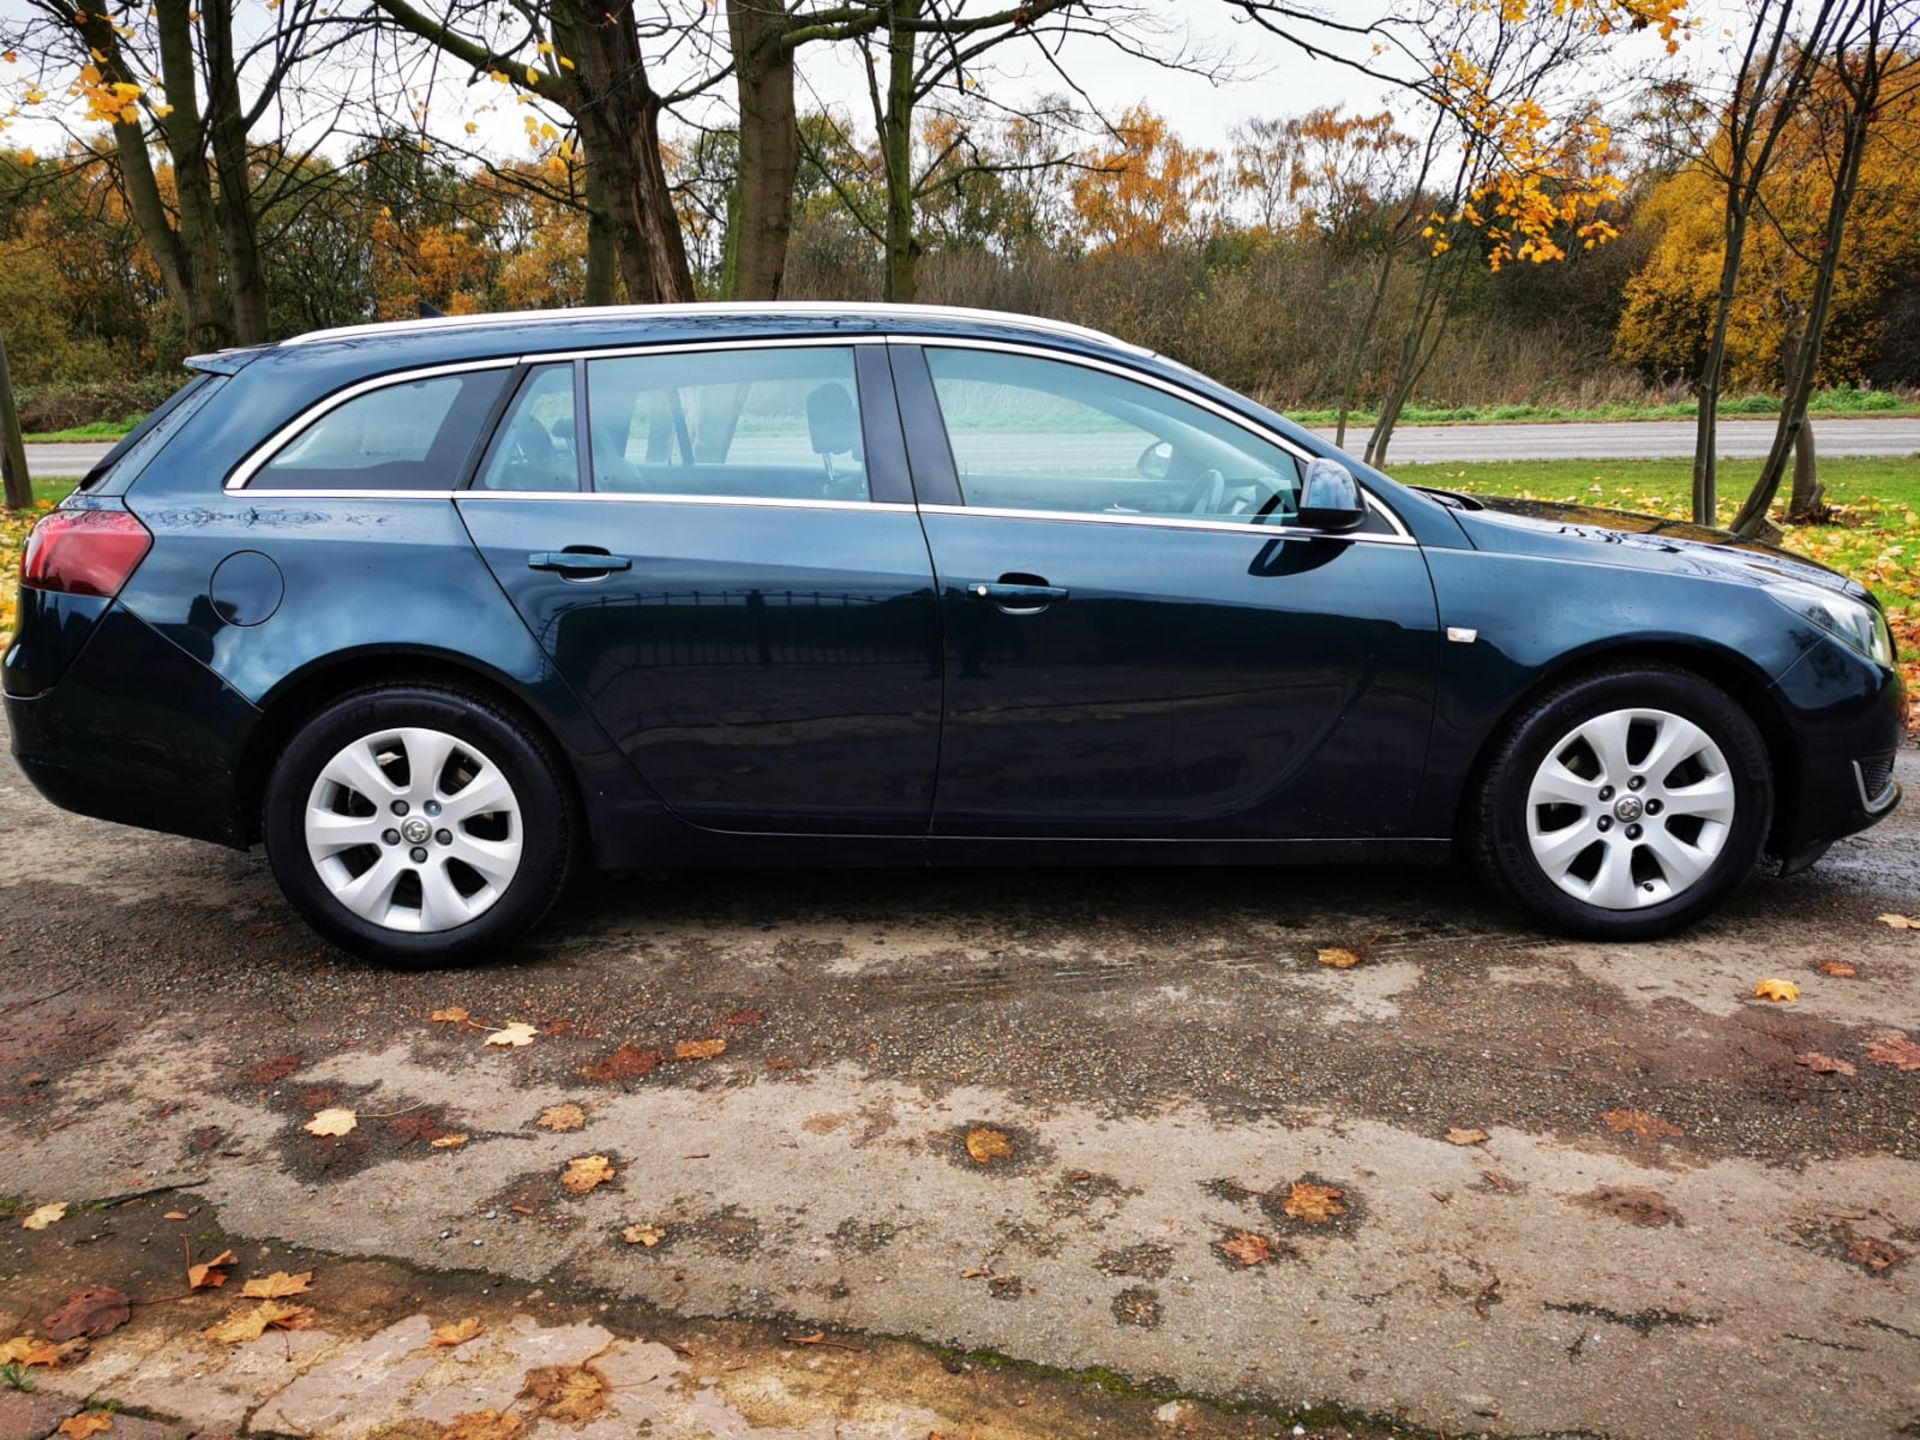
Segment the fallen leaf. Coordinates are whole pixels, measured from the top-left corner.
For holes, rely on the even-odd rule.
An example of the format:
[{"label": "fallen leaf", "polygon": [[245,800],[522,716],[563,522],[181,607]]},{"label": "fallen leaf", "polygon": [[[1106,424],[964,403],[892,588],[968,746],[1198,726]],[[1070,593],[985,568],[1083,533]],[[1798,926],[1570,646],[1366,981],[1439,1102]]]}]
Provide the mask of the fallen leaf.
[{"label": "fallen leaf", "polygon": [[1794,1063],[1819,1074],[1836,1073],[1845,1076],[1853,1076],[1857,1074],[1857,1068],[1853,1063],[1817,1052],[1807,1052],[1796,1056]]},{"label": "fallen leaf", "polygon": [[1490,1138],[1488,1133],[1483,1128],[1449,1128],[1444,1137],[1447,1142],[1459,1146],[1468,1146],[1482,1144]]},{"label": "fallen leaf", "polygon": [[503,1413],[489,1409],[457,1415],[440,1440],[509,1440],[523,1427],[521,1417],[512,1411]]},{"label": "fallen leaf", "polygon": [[168,1221],[186,1221],[189,1217],[186,1212],[174,1211],[169,1211],[164,1214],[162,1218]]},{"label": "fallen leaf", "polygon": [[1903,914],[1883,913],[1877,917],[1880,922],[1892,928],[1900,930],[1920,930],[1920,917],[1911,917]]},{"label": "fallen leaf", "polygon": [[1014,1148],[1010,1138],[1003,1132],[985,1127],[975,1127],[969,1131],[965,1139],[965,1147],[970,1157],[978,1164],[987,1165],[996,1160],[1012,1158]]},{"label": "fallen leaf", "polygon": [[538,1416],[579,1426],[595,1418],[605,1409],[612,1386],[604,1373],[590,1363],[541,1367],[528,1371],[518,1397],[533,1400]]},{"label": "fallen leaf", "polygon": [[302,1128],[305,1132],[324,1137],[339,1137],[350,1133],[357,1125],[357,1113],[350,1108],[336,1107],[319,1110]]},{"label": "fallen leaf", "polygon": [[0,1343],[0,1365],[14,1365],[27,1366],[52,1364],[59,1357],[59,1347],[49,1341],[29,1336],[18,1336]]},{"label": "fallen leaf", "polygon": [[711,1038],[702,1040],[678,1042],[675,1047],[675,1059],[680,1060],[701,1060],[714,1058],[724,1053],[727,1047],[725,1039]]},{"label": "fallen leaf", "polygon": [[638,1244],[648,1248],[656,1247],[665,1237],[667,1232],[663,1227],[647,1224],[635,1224],[625,1227],[621,1232],[624,1240],[629,1244]]},{"label": "fallen leaf", "polygon": [[88,1411],[66,1418],[58,1427],[58,1433],[67,1436],[71,1440],[85,1440],[94,1434],[109,1431],[114,1427],[111,1413],[103,1411]]},{"label": "fallen leaf", "polygon": [[1636,1225],[1650,1228],[1680,1223],[1680,1217],[1663,1196],[1650,1189],[1635,1186],[1600,1184],[1588,1193],[1573,1198],[1572,1202]]},{"label": "fallen leaf", "polygon": [[1215,1249],[1242,1267],[1251,1267],[1265,1263],[1272,1258],[1273,1250],[1271,1242],[1264,1236],[1248,1231],[1237,1231],[1215,1244]]},{"label": "fallen leaf", "polygon": [[1896,1032],[1875,1037],[1865,1050],[1865,1058],[1872,1063],[1894,1067],[1903,1072],[1920,1070],[1920,1045]]},{"label": "fallen leaf", "polygon": [[314,1313],[310,1308],[285,1304],[277,1300],[268,1299],[251,1308],[230,1312],[228,1317],[203,1331],[207,1337],[228,1344],[241,1344],[260,1338],[267,1329],[300,1330],[311,1328],[314,1323]]},{"label": "fallen leaf", "polygon": [[438,1348],[453,1348],[472,1340],[484,1332],[485,1326],[476,1318],[469,1317],[458,1321],[440,1325],[434,1329],[429,1345]]},{"label": "fallen leaf", "polygon": [[1857,978],[1859,971],[1853,963],[1829,959],[1820,962],[1816,967],[1820,973],[1836,978]]},{"label": "fallen leaf", "polygon": [[1681,1137],[1684,1133],[1680,1128],[1646,1113],[1629,1109],[1615,1109],[1603,1113],[1601,1117],[1611,1130],[1617,1133],[1631,1133],[1644,1138],[1667,1137]]},{"label": "fallen leaf", "polygon": [[113,1287],[97,1286],[75,1292],[56,1310],[42,1318],[40,1329],[46,1337],[55,1341],[66,1341],[79,1336],[98,1338],[112,1332],[130,1319],[130,1301],[125,1293]]},{"label": "fallen leaf", "polygon": [[430,1141],[430,1148],[450,1149],[459,1147],[467,1143],[471,1136],[465,1133],[443,1135]]},{"label": "fallen leaf", "polygon": [[788,1335],[782,1338],[788,1343],[804,1346],[818,1346],[826,1343],[826,1337],[823,1331],[817,1331],[806,1334]]},{"label": "fallen leaf", "polygon": [[464,1023],[471,1017],[466,1007],[452,1006],[447,1008],[433,1010],[429,1017],[430,1021],[442,1023]]},{"label": "fallen leaf", "polygon": [[1322,947],[1317,950],[1316,957],[1319,963],[1337,969],[1352,968],[1360,963],[1360,956],[1353,951],[1343,947]]},{"label": "fallen leaf", "polygon": [[295,1273],[275,1272],[267,1276],[248,1279],[239,1294],[245,1298],[278,1299],[309,1291],[314,1271]]},{"label": "fallen leaf", "polygon": [[39,1206],[21,1221],[22,1228],[33,1230],[43,1230],[63,1218],[68,1209],[68,1202],[56,1202]]},{"label": "fallen leaf", "polygon": [[1782,979],[1768,978],[1757,983],[1752,994],[1757,998],[1762,998],[1772,1002],[1797,1002],[1799,995],[1798,986],[1793,982]]},{"label": "fallen leaf", "polygon": [[1888,1243],[1867,1237],[1856,1237],[1850,1239],[1845,1257],[1849,1262],[1858,1264],[1876,1273],[1886,1270],[1910,1257]]},{"label": "fallen leaf", "polygon": [[529,1045],[540,1032],[533,1026],[524,1022],[513,1022],[490,1033],[484,1043],[490,1046],[519,1047]]},{"label": "fallen leaf", "polygon": [[582,1129],[586,1121],[585,1109],[572,1101],[548,1107],[540,1113],[535,1122],[540,1127],[556,1132],[570,1132]]},{"label": "fallen leaf", "polygon": [[561,1184],[568,1193],[575,1195],[584,1195],[602,1184],[615,1178],[616,1172],[606,1156],[597,1154],[571,1159],[561,1177]]},{"label": "fallen leaf", "polygon": [[764,1011],[758,1008],[741,1008],[727,1012],[722,1018],[721,1024],[739,1028],[745,1028],[759,1025],[764,1019]]},{"label": "fallen leaf", "polygon": [[660,1051],[642,1048],[628,1041],[600,1061],[583,1068],[581,1072],[585,1078],[604,1083],[643,1078],[652,1073],[664,1058]]},{"label": "fallen leaf", "polygon": [[1312,1224],[1324,1224],[1346,1213],[1348,1208],[1341,1204],[1343,1192],[1336,1188],[1305,1181],[1293,1183],[1283,1208],[1285,1215]]},{"label": "fallen leaf", "polygon": [[198,1264],[189,1264],[187,1272],[190,1290],[224,1286],[228,1278],[224,1268],[235,1261],[232,1250],[227,1250],[211,1260]]}]

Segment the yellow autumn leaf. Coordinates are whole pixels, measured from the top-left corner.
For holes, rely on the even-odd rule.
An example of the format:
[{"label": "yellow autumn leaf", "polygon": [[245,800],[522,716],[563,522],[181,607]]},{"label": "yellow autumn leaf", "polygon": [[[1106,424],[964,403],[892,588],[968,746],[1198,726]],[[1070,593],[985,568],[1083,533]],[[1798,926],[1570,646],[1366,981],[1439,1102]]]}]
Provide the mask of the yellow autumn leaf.
[{"label": "yellow autumn leaf", "polygon": [[471,1340],[483,1333],[485,1327],[477,1318],[470,1317],[435,1327],[429,1345],[438,1348],[454,1348]]},{"label": "yellow autumn leaf", "polygon": [[587,1120],[583,1106],[573,1102],[566,1102],[545,1108],[534,1122],[540,1127],[556,1132],[570,1132],[582,1129]]},{"label": "yellow autumn leaf", "polygon": [[1342,1203],[1343,1191],[1332,1187],[1303,1181],[1293,1184],[1283,1207],[1285,1215],[1310,1224],[1325,1224],[1348,1211]]},{"label": "yellow autumn leaf", "polygon": [[278,1300],[266,1299],[253,1308],[231,1312],[228,1317],[203,1331],[208,1338],[227,1344],[240,1344],[259,1339],[267,1329],[300,1330],[311,1328],[314,1322],[313,1312],[307,1307],[285,1304]]},{"label": "yellow autumn leaf", "polygon": [[309,1291],[314,1271],[297,1273],[279,1272],[247,1280],[239,1293],[244,1298],[279,1299]]},{"label": "yellow autumn leaf", "polygon": [[229,1249],[210,1260],[199,1264],[189,1264],[187,1273],[190,1290],[222,1287],[228,1279],[225,1268],[235,1262],[233,1252]]},{"label": "yellow autumn leaf", "polygon": [[1793,982],[1781,979],[1764,979],[1755,986],[1753,993],[1755,997],[1765,999],[1772,1002],[1796,1002],[1799,997],[1798,986]]},{"label": "yellow autumn leaf", "polygon": [[32,1230],[44,1230],[64,1217],[68,1209],[68,1202],[55,1202],[39,1206],[22,1220],[22,1228]]},{"label": "yellow autumn leaf", "polygon": [[1897,930],[1913,930],[1920,929],[1920,918],[1911,917],[1904,914],[1892,913],[1882,913],[1877,918],[1879,922]]},{"label": "yellow autumn leaf", "polygon": [[1471,1146],[1486,1142],[1489,1138],[1488,1132],[1479,1128],[1470,1128],[1452,1127],[1446,1132],[1444,1137],[1447,1142],[1459,1146]]},{"label": "yellow autumn leaf", "polygon": [[470,1019],[469,1012],[465,1007],[457,1006],[451,1006],[431,1011],[429,1017],[430,1021],[440,1023],[461,1023]]},{"label": "yellow autumn leaf", "polygon": [[725,1052],[727,1047],[725,1039],[712,1038],[703,1040],[678,1042],[675,1047],[675,1059],[680,1060],[701,1060],[714,1058]]},{"label": "yellow autumn leaf", "polygon": [[666,1230],[662,1227],[649,1224],[635,1224],[624,1227],[621,1233],[626,1243],[640,1245],[647,1248],[654,1248],[666,1237]]},{"label": "yellow autumn leaf", "polygon": [[466,1133],[455,1133],[441,1136],[429,1142],[430,1148],[445,1149],[457,1148],[466,1144],[471,1137]]},{"label": "yellow autumn leaf", "polygon": [[84,1440],[93,1435],[109,1431],[114,1427],[111,1413],[106,1411],[88,1411],[66,1418],[57,1428],[57,1432],[71,1440]]},{"label": "yellow autumn leaf", "polygon": [[521,1430],[523,1422],[518,1414],[510,1410],[503,1413],[489,1408],[484,1410],[458,1414],[439,1440],[510,1440]]},{"label": "yellow autumn leaf", "polygon": [[606,1156],[597,1154],[571,1159],[561,1176],[561,1184],[570,1194],[583,1195],[616,1177],[616,1171]]},{"label": "yellow autumn leaf", "polygon": [[59,1347],[52,1342],[24,1335],[0,1342],[0,1365],[14,1365],[27,1366],[52,1364],[59,1356]]},{"label": "yellow autumn leaf", "polygon": [[324,1137],[341,1137],[353,1131],[357,1125],[357,1113],[350,1108],[331,1107],[319,1111],[301,1128],[308,1133]]},{"label": "yellow autumn leaf", "polygon": [[1360,963],[1360,956],[1348,948],[1340,947],[1322,947],[1317,950],[1316,957],[1319,963],[1338,969],[1351,968]]},{"label": "yellow autumn leaf", "polygon": [[978,1164],[986,1165],[998,1160],[1010,1158],[1015,1153],[1010,1137],[1001,1131],[986,1127],[975,1127],[968,1132],[965,1141],[965,1147],[970,1157]]},{"label": "yellow autumn leaf", "polygon": [[530,1045],[539,1032],[535,1027],[524,1022],[513,1022],[490,1033],[485,1043],[490,1046],[519,1047]]}]

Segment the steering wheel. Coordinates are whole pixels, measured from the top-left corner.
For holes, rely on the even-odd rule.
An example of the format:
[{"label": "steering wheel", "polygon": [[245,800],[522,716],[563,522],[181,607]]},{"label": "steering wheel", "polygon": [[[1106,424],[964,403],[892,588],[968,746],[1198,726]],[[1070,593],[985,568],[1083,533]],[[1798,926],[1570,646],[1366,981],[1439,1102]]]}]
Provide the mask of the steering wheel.
[{"label": "steering wheel", "polygon": [[1207,468],[1198,476],[1182,502],[1182,509],[1189,514],[1208,514],[1219,513],[1223,507],[1226,485],[1223,475],[1217,468]]}]

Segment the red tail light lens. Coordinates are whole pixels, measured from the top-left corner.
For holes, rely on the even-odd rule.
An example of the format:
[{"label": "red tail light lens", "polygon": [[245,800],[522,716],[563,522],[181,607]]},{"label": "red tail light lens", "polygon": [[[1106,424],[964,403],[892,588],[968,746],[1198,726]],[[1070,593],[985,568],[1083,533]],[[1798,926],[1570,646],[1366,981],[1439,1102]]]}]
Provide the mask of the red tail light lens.
[{"label": "red tail light lens", "polygon": [[23,585],[42,590],[110,598],[117,594],[151,547],[152,535],[138,519],[125,511],[94,509],[52,511],[33,528],[22,556],[21,577]]}]

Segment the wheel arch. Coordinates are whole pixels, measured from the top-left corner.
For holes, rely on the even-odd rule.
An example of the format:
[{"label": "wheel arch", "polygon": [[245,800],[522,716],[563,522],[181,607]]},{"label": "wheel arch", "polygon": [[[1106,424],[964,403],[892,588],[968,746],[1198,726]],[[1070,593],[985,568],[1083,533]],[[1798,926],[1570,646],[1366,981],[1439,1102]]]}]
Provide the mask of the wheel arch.
[{"label": "wheel arch", "polygon": [[1745,657],[1718,646],[1692,641],[1660,638],[1632,639],[1569,653],[1542,670],[1524,690],[1515,695],[1481,741],[1455,803],[1452,833],[1457,843],[1466,838],[1472,814],[1494,753],[1520,714],[1545,691],[1582,676],[1637,663],[1665,664],[1688,672],[1724,691],[1750,716],[1761,733],[1772,772],[1773,810],[1765,852],[1777,855],[1774,842],[1798,804],[1801,780],[1797,751],[1786,716],[1765,673]]},{"label": "wheel arch", "polygon": [[262,801],[273,764],[301,724],[328,703],[346,693],[380,683],[441,685],[474,693],[512,714],[549,750],[567,781],[575,815],[586,833],[585,798],[575,766],[554,725],[511,678],[467,655],[424,647],[370,647],[336,653],[314,661],[278,682],[260,701],[261,719],[256,723],[241,754],[236,779],[237,824],[244,844],[260,840]]}]

